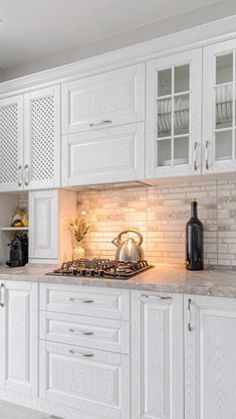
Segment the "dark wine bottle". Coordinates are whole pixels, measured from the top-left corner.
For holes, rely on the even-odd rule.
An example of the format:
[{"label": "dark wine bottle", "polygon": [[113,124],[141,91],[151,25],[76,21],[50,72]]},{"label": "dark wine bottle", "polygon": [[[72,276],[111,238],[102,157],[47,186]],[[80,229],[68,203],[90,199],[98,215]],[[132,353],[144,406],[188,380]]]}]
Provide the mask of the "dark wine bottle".
[{"label": "dark wine bottle", "polygon": [[203,270],[204,266],[203,259],[203,226],[202,222],[198,219],[197,212],[197,202],[194,200],[191,204],[191,217],[186,226],[186,269],[191,270]]}]

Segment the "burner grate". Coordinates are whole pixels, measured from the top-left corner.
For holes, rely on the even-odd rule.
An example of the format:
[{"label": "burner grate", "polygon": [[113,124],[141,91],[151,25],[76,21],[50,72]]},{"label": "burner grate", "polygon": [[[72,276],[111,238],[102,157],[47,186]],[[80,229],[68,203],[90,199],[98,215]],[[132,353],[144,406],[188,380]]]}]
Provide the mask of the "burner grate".
[{"label": "burner grate", "polygon": [[126,279],[146,270],[152,267],[152,266],[148,264],[146,260],[134,261],[121,262],[121,261],[105,259],[80,259],[72,261],[64,262],[60,268],[53,271],[47,274],[48,275],[70,276],[89,277],[100,277],[118,279]]}]

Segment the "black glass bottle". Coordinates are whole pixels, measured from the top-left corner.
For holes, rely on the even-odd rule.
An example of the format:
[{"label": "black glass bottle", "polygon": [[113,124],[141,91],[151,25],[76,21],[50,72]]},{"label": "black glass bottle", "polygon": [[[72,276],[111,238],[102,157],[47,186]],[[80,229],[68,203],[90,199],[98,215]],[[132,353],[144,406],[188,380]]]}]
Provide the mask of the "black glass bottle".
[{"label": "black glass bottle", "polygon": [[202,270],[204,266],[203,259],[203,226],[202,222],[198,219],[197,212],[197,202],[193,201],[191,204],[191,218],[186,225],[186,268],[189,270]]}]

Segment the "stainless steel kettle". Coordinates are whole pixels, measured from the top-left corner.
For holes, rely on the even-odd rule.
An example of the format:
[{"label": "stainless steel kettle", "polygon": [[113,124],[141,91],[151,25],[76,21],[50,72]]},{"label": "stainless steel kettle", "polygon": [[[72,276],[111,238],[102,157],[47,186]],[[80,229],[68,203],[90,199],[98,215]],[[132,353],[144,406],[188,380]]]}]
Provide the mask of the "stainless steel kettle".
[{"label": "stainless steel kettle", "polygon": [[[117,248],[115,259],[121,261],[127,262],[128,261],[136,261],[144,259],[144,253],[142,248],[141,245],[143,241],[143,236],[138,232],[134,230],[123,230],[112,242]],[[135,238],[129,237],[125,239],[121,236],[129,234],[130,233],[137,235],[138,239],[137,240],[133,239]]]}]

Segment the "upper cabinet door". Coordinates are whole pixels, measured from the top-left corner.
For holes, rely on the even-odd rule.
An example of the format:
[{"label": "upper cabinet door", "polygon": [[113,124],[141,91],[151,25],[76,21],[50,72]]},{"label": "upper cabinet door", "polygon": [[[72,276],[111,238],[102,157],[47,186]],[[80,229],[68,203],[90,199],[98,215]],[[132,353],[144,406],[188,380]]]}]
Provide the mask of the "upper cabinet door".
[{"label": "upper cabinet door", "polygon": [[64,84],[62,87],[62,126],[63,134],[67,134],[95,129],[110,127],[129,123],[133,123],[144,120],[144,115],[145,75],[145,64],[140,64],[118,70]]},{"label": "upper cabinet door", "polygon": [[25,145],[24,168],[24,187],[27,189],[36,189],[56,187],[60,186],[60,87],[57,86],[43,89],[29,93],[24,96],[25,114]]},{"label": "upper cabinet door", "polygon": [[146,116],[146,140],[147,144],[146,163],[146,178],[153,178],[159,176],[167,176],[193,174],[194,173],[199,174],[201,169],[201,110],[202,100],[201,96],[202,86],[202,52],[200,48],[195,50],[164,58],[151,61],[147,63],[147,93]]},{"label": "upper cabinet door", "polygon": [[144,154],[145,150],[144,139],[144,123],[132,124],[124,126],[83,133],[77,133],[62,137],[62,186],[71,186],[104,183],[138,180],[144,178]]},{"label": "upper cabinet door", "polygon": [[15,96],[0,101],[0,191],[12,191],[21,189],[23,185],[22,173],[23,165],[23,96]]},{"label": "upper cabinet door", "polygon": [[235,116],[236,80],[236,59],[235,55],[236,47],[236,40],[224,42],[209,46],[204,48],[203,63],[204,63],[203,72],[203,138],[204,142],[203,153],[203,173],[222,172],[228,172],[236,169],[236,151],[235,142],[236,120]]}]

